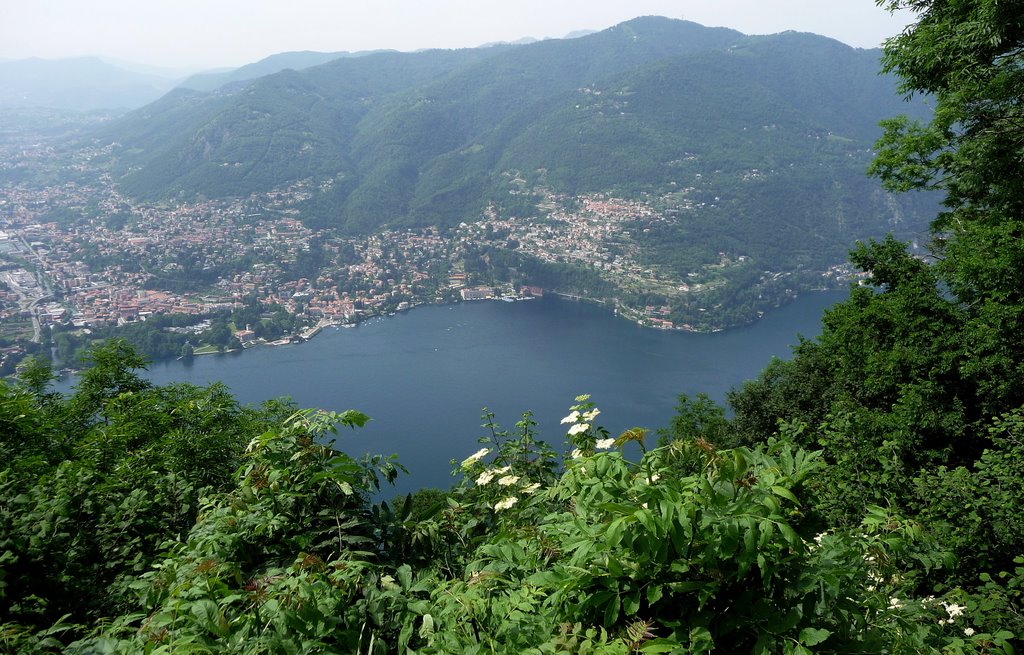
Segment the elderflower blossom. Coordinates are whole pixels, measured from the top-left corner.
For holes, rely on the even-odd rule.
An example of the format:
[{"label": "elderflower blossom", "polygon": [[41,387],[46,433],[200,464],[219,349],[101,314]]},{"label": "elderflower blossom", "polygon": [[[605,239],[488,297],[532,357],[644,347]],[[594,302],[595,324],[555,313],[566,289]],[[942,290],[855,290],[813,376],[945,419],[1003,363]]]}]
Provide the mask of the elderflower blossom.
[{"label": "elderflower blossom", "polygon": [[578,423],[571,426],[568,430],[568,435],[577,435],[587,431],[591,426],[587,423]]},{"label": "elderflower blossom", "polygon": [[468,468],[482,459],[492,451],[488,448],[481,448],[480,450],[466,458],[461,463],[461,468]]},{"label": "elderflower blossom", "polygon": [[570,457],[574,459],[582,457],[583,453],[582,452],[579,448],[574,448],[570,454]]},{"label": "elderflower blossom", "polygon": [[522,492],[526,494],[531,494],[537,491],[541,487],[540,483],[535,482],[523,488]]},{"label": "elderflower blossom", "polygon": [[946,611],[951,618],[956,617],[962,615],[966,607],[953,603],[949,604],[943,604]]},{"label": "elderflower blossom", "polygon": [[570,414],[566,416],[561,419],[561,424],[571,423],[575,423],[580,417],[579,411],[574,410]]},{"label": "elderflower blossom", "polygon": [[509,509],[515,505],[518,501],[518,498],[514,497],[508,497],[496,503],[494,506],[495,511],[501,511]]},{"label": "elderflower blossom", "polygon": [[513,475],[506,475],[498,480],[498,485],[503,486],[510,486],[516,483],[520,479],[519,476]]},{"label": "elderflower blossom", "polygon": [[600,449],[609,449],[613,447],[616,440],[612,438],[603,439],[597,440],[595,446]]},{"label": "elderflower blossom", "polygon": [[489,483],[497,474],[493,471],[485,471],[477,477],[475,481],[477,485],[485,485]]},{"label": "elderflower blossom", "polygon": [[589,422],[593,422],[596,417],[601,413],[597,407],[591,410],[582,414],[581,416],[585,421]]},{"label": "elderflower blossom", "polygon": [[968,627],[964,629],[964,634],[969,637],[973,636],[975,634],[975,630],[970,627]]}]

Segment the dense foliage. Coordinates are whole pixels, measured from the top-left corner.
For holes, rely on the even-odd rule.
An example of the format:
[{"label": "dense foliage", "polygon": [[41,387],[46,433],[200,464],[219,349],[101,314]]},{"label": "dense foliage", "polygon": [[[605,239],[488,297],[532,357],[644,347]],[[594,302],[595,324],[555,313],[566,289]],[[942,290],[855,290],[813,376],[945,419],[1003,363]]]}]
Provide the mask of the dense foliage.
[{"label": "dense foliage", "polygon": [[446,493],[425,493],[396,502],[371,504],[370,497],[396,470],[386,459],[356,461],[323,443],[338,426],[360,427],[368,417],[353,411],[336,414],[271,406],[257,412],[238,409],[220,388],[150,387],[132,372],[139,360],[117,342],[98,350],[75,395],[65,400],[47,393],[48,373],[39,367],[28,370],[17,385],[1,387],[0,420],[17,431],[3,443],[9,467],[0,479],[4,613],[0,644],[7,652],[125,653],[190,652],[288,653],[313,652],[697,653],[702,652],[989,652],[1008,648],[1024,567],[1009,576],[987,578],[982,590],[951,587],[937,595],[920,593],[922,578],[948,565],[949,558],[927,526],[879,505],[866,505],[857,524],[821,529],[813,502],[815,481],[830,469],[822,453],[800,448],[801,430],[791,427],[753,448],[717,449],[701,436],[721,429],[722,416],[702,401],[681,404],[677,433],[651,448],[640,427],[613,438],[599,424],[600,410],[582,395],[565,418],[568,452],[561,458],[537,436],[529,413],[509,433],[487,416],[485,446],[456,465],[462,482]]},{"label": "dense foliage", "polygon": [[[741,440],[758,439],[780,419],[802,426],[800,443],[820,451],[831,465],[812,490],[820,522],[831,525],[854,525],[865,503],[883,502],[929,526],[939,543],[955,556],[952,571],[924,576],[922,583],[941,590],[957,585],[983,593],[994,576],[1018,567],[1024,547],[1021,422],[1024,417],[1023,282],[1024,190],[1020,185],[1022,135],[1019,106],[1024,14],[1018,5],[980,0],[949,2],[898,1],[879,3],[891,7],[917,10],[919,22],[887,43],[884,65],[902,77],[907,94],[931,93],[936,105],[935,117],[925,125],[903,117],[889,120],[872,169],[893,190],[935,188],[946,192],[945,208],[933,225],[932,260],[920,261],[893,239],[859,246],[853,260],[870,275],[867,286],[853,290],[850,300],[825,314],[823,335],[800,345],[792,362],[774,362],[760,378],[729,398],[736,411],[734,425]],[[1018,604],[1007,616],[1019,634],[1023,622]]]}]

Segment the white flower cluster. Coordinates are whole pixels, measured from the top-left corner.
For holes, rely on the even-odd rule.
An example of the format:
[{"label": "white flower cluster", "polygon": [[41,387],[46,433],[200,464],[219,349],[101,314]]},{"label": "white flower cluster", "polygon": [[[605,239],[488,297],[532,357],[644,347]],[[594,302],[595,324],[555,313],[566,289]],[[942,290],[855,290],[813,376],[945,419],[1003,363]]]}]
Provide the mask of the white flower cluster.
[{"label": "white flower cluster", "polygon": [[562,418],[560,422],[563,424],[576,423],[582,419],[584,423],[591,423],[601,412],[597,407],[582,413],[575,409],[568,415]]},{"label": "white flower cluster", "polygon": [[966,607],[953,603],[943,603],[943,606],[947,613],[952,619],[961,615],[962,615]]},{"label": "white flower cluster", "polygon": [[568,434],[574,436],[585,432],[590,429],[590,425],[587,423],[577,423],[568,428]]},{"label": "white flower cluster", "polygon": [[[827,532],[823,532],[818,534],[813,538],[813,542],[808,541],[804,540],[804,544],[812,551],[820,547],[823,539],[827,534]],[[870,576],[873,574],[870,571],[868,574]]]},{"label": "white flower cluster", "polygon": [[[955,618],[961,616],[966,608],[967,607],[953,603],[948,603],[942,602],[941,604],[945,610],[949,618],[938,620],[939,625],[952,624]],[[973,633],[973,629],[968,628],[966,629],[972,631],[966,635],[970,637]]]},{"label": "white flower cluster", "polygon": [[[585,433],[592,428],[593,423],[597,416],[602,412],[597,408],[585,409],[591,405],[587,402],[591,396],[587,395],[582,395],[575,398],[578,404],[572,407],[572,411],[566,416],[561,419],[561,424],[571,424],[567,431],[568,436],[576,436]],[[614,444],[614,439],[602,439],[597,442],[597,448],[611,448]]]},{"label": "white flower cluster", "polygon": [[461,467],[464,469],[470,468],[474,464],[480,461],[491,452],[491,448],[481,448],[480,450],[466,458],[461,463]]},{"label": "white flower cluster", "polygon": [[[511,473],[512,466],[504,466],[499,468],[486,469],[479,473],[474,480],[476,486],[485,486],[496,480],[498,487],[510,488],[523,483],[523,477]],[[461,467],[467,471],[493,451],[489,448],[482,448],[461,462]],[[494,511],[503,511],[511,508],[518,503],[519,497],[513,495],[500,500],[494,504]],[[541,488],[542,484],[535,482],[526,485],[518,490],[523,495],[533,494]]]},{"label": "white flower cluster", "polygon": [[[937,620],[940,626],[953,624],[955,619],[964,615],[964,611],[968,608],[965,606],[954,603],[950,603],[943,601],[938,601],[938,604],[942,606],[948,617]],[[969,626],[964,629],[964,634],[969,637],[975,634],[975,629]],[[935,603],[936,600],[934,596],[928,596],[922,600],[926,605]]]},{"label": "white flower cluster", "polygon": [[863,559],[872,568],[867,571],[867,577],[870,583],[866,587],[867,591],[875,591],[878,586],[886,580],[874,570],[876,559],[873,555],[866,555]]},{"label": "white flower cluster", "polygon": [[[510,465],[496,469],[484,470],[476,479],[475,483],[479,486],[487,485],[490,481],[499,476],[505,476],[511,469]],[[498,484],[502,484],[500,480]]]}]

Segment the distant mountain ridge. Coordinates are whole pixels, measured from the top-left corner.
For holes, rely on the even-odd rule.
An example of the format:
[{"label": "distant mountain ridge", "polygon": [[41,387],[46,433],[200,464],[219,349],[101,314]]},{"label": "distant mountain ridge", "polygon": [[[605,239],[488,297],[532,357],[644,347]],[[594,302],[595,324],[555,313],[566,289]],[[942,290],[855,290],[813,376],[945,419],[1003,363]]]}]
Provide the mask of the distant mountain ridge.
[{"label": "distant mountain ridge", "polygon": [[402,225],[452,225],[479,215],[486,205],[522,215],[534,212],[538,197],[509,186],[520,177],[530,189],[566,194],[610,193],[702,208],[685,222],[655,229],[647,246],[651,261],[674,261],[687,243],[702,243],[702,262],[722,249],[763,256],[799,267],[841,261],[852,240],[881,234],[895,226],[909,234],[924,222],[913,199],[893,199],[863,173],[882,118],[907,111],[924,116],[926,108],[904,104],[892,78],[878,74],[880,51],[855,49],[824,37],[794,32],[756,37],[679,20],[645,16],[580,38],[483,48],[409,53],[386,52],[337,59],[301,70],[287,70],[209,92],[179,89],[95,133],[98,143],[119,143],[111,162],[126,193],[145,199],[247,196],[305,180],[313,196],[300,209],[308,224],[357,234]]},{"label": "distant mountain ridge", "polygon": [[95,56],[51,60],[35,58],[0,61],[0,108],[44,108],[79,111],[106,109],[133,109],[156,100],[175,85],[177,80],[159,75],[134,72],[103,61]]},{"label": "distant mountain ridge", "polygon": [[202,91],[211,91],[228,84],[248,81],[288,69],[301,70],[322,64],[342,57],[359,57],[386,51],[381,50],[350,52],[343,51],[335,52],[298,51],[280,53],[272,55],[253,63],[225,71],[193,74],[178,85],[178,87]]},{"label": "distant mountain ridge", "polygon": [[[352,176],[363,166],[377,168],[383,152],[410,147],[414,159],[446,154],[441,147],[464,148],[478,138],[495,139],[511,127],[510,119],[532,122],[535,116],[521,114],[529,106],[547,103],[579,86],[668,56],[724,47],[743,36],[738,32],[665,19],[641,19],[613,29],[572,40],[548,40],[529,45],[412,53],[385,53],[336,60],[299,71],[288,70],[255,80],[241,89],[200,95],[181,89],[109,126],[99,136],[117,141],[133,151],[122,162],[143,169],[124,180],[131,192],[149,197],[183,190],[215,196],[252,192],[272,178],[279,182],[311,175]],[[386,133],[401,129],[405,136],[398,142]],[[637,44],[636,28],[642,27],[645,41]],[[264,153],[260,158],[248,159],[250,149]],[[433,98],[447,108],[441,113]]]}]

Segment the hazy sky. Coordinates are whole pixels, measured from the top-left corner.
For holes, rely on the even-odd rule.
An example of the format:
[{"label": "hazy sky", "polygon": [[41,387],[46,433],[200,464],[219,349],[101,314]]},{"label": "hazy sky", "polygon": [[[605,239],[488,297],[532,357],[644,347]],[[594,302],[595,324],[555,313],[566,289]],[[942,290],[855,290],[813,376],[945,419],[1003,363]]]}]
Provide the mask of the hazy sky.
[{"label": "hazy sky", "polygon": [[292,50],[342,51],[471,47],[494,41],[563,36],[577,29],[602,29],[640,15],[659,15],[690,20],[709,26],[727,26],[752,35],[791,30],[816,32],[858,47],[874,47],[903,28],[912,17],[906,14],[893,17],[869,0],[303,0],[0,0],[0,59],[32,57],[53,58],[90,55],[174,68],[204,68],[242,65],[274,53]]}]

